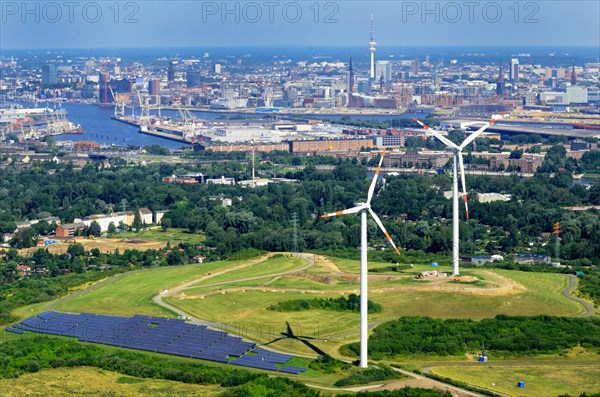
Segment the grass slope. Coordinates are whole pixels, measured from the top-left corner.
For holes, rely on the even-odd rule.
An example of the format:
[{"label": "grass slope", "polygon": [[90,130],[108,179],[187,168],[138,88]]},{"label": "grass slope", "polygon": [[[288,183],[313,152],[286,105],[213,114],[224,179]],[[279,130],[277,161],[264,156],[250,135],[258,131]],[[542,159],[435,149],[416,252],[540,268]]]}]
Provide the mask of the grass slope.
[{"label": "grass slope", "polygon": [[[432,369],[432,373],[462,381],[491,390],[513,396],[534,397],[554,397],[564,394],[576,396],[584,392],[591,393],[597,393],[600,388],[600,365],[578,366],[563,365],[559,366],[517,366],[511,367],[486,365],[479,367],[463,367],[459,366],[443,367],[436,367]],[[525,381],[525,388],[517,388],[517,381]]]},{"label": "grass slope", "polygon": [[96,396],[162,396],[166,397],[175,396],[202,396],[208,397],[215,396],[226,389],[213,385],[193,385],[180,382],[132,377],[91,367],[76,367],[45,370],[38,373],[25,374],[16,379],[0,379],[0,394],[4,397],[14,397],[27,395],[61,397],[81,396],[85,395]]},{"label": "grass slope", "polygon": [[183,266],[165,267],[133,272],[128,274],[110,283],[58,305],[55,309],[70,312],[88,312],[101,314],[128,315],[138,314],[158,316],[173,315],[151,302],[152,297],[161,291],[225,267],[236,265],[236,262],[212,262],[207,264],[198,264]]},{"label": "grass slope", "polygon": [[[266,309],[270,305],[291,299],[336,298],[342,293],[358,293],[359,281],[355,273],[359,268],[359,261],[333,259],[334,263],[343,271],[351,273],[349,278],[330,267],[328,273],[324,273],[326,266],[320,263],[301,273],[314,279],[295,276],[268,277],[275,274],[302,268],[306,262],[302,259],[284,256],[279,256],[239,269],[241,262],[218,262],[178,267],[161,268],[129,274],[111,283],[59,305],[57,310],[124,315],[142,314],[163,316],[172,314],[153,304],[150,299],[161,291],[212,273],[195,287],[184,291],[186,298],[166,297],[164,301],[178,307],[198,318],[236,326],[240,335],[265,343],[280,339],[272,346],[303,354],[315,354],[303,342],[285,336],[287,322],[291,323],[294,334],[318,339],[319,348],[335,356],[339,346],[357,339],[359,319],[358,313],[342,313],[317,310],[274,314]],[[383,312],[369,315],[369,322],[378,324],[402,316],[428,316],[442,318],[489,318],[498,314],[517,315],[534,315],[543,314],[568,316],[584,312],[580,305],[562,296],[561,292],[568,284],[567,276],[556,274],[529,273],[514,271],[469,269],[464,271],[493,285],[496,280],[489,279],[494,273],[521,284],[525,290],[515,294],[489,295],[458,293],[446,290],[423,290],[418,287],[430,285],[425,281],[416,282],[409,277],[431,267],[426,265],[417,265],[399,272],[390,273],[390,277],[405,276],[400,279],[376,279],[382,274],[371,274],[369,299],[383,306]],[[321,277],[336,277],[336,282],[331,284],[323,283]],[[212,283],[225,283],[217,286],[201,287]],[[233,270],[220,274],[213,274],[229,268]],[[262,277],[254,280],[234,281],[254,277]],[[447,266],[439,266],[439,271],[445,271]],[[380,263],[373,266],[382,267],[388,265]]]},{"label": "grass slope", "polygon": [[182,242],[185,243],[195,243],[202,242],[206,239],[203,233],[191,233],[184,229],[170,228],[165,231],[158,227],[154,227],[152,228],[146,229],[139,232],[123,232],[112,235],[113,238],[118,238],[138,240],[155,241],[165,242],[169,241],[173,246]]}]

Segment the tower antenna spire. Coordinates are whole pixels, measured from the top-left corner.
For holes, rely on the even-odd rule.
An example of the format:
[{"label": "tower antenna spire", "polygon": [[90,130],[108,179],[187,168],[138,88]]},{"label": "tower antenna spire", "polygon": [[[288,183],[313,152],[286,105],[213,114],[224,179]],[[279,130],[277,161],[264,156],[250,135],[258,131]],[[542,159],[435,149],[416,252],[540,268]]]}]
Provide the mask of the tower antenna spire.
[{"label": "tower antenna spire", "polygon": [[374,36],[374,18],[372,13],[371,16],[371,20],[370,39],[369,43],[370,49],[369,47],[370,53],[370,77],[371,81],[375,79],[375,65],[374,60],[375,46],[376,44]]}]

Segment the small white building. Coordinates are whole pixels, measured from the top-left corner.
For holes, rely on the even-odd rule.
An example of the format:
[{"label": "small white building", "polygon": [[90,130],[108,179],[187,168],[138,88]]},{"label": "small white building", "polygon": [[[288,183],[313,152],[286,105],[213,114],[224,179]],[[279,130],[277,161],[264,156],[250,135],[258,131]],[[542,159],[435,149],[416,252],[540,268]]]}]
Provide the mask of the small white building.
[{"label": "small white building", "polygon": [[574,104],[588,104],[588,91],[587,87],[570,86],[566,88],[566,92],[569,97],[569,103]]},{"label": "small white building", "polygon": [[139,211],[140,217],[143,224],[149,225],[153,223],[153,216],[152,211],[147,208],[140,208]]},{"label": "small white building", "polygon": [[206,179],[206,184],[210,184],[231,185],[231,186],[235,185],[235,179],[233,178],[227,178],[223,176],[219,177],[221,178],[216,178],[212,179],[210,178]]},{"label": "small white building", "polygon": [[154,220],[153,218],[154,223],[158,225],[161,221],[164,215],[167,211],[155,211],[154,214]]},{"label": "small white building", "polygon": [[103,233],[107,232],[109,227],[110,223],[113,223],[115,227],[118,227],[121,222],[124,224],[128,224],[127,220],[128,221],[126,213],[114,213],[109,215],[103,214],[92,215],[81,219],[75,219],[74,223],[82,222],[81,223],[88,227],[93,223],[91,222],[96,222],[100,227],[101,232]]},{"label": "small white building", "polygon": [[478,202],[483,203],[487,203],[497,201],[510,201],[512,197],[513,196],[509,194],[493,193],[479,193],[477,194],[478,200]]}]

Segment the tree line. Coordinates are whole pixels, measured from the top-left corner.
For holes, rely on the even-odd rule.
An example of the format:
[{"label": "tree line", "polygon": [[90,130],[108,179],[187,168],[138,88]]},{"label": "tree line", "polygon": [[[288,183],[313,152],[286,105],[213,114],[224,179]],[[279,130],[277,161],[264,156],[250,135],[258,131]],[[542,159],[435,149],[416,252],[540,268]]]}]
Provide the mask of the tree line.
[{"label": "tree line", "polygon": [[[11,233],[19,220],[59,216],[64,222],[97,213],[148,207],[153,210],[168,210],[162,222],[164,228],[176,227],[206,234],[206,258],[219,259],[243,250],[292,251],[296,245],[300,251],[332,252],[360,245],[359,218],[350,216],[321,220],[320,214],[350,207],[365,198],[369,183],[366,167],[356,161],[325,158],[319,161],[294,154],[262,154],[259,163],[260,172],[295,179],[295,183],[271,184],[253,189],[209,184],[185,185],[162,182],[163,177],[186,172],[201,172],[207,177],[232,176],[238,180],[248,178],[252,172],[247,163],[228,161],[226,156],[197,165],[169,165],[127,166],[125,162],[114,160],[111,168],[90,164],[79,170],[65,164],[41,163],[23,171],[9,170],[0,174],[0,233]],[[515,175],[505,177],[471,176],[467,179],[469,190],[511,194],[512,200],[504,202],[478,203],[475,194],[470,194],[470,221],[460,223],[461,255],[498,254],[508,255],[526,249],[533,253],[553,255],[555,243],[542,233],[550,233],[555,222],[561,221],[560,262],[588,260],[590,264],[600,259],[600,211],[570,211],[561,207],[579,205],[600,205],[600,183],[589,188],[574,184],[561,148],[556,146],[546,157],[544,172],[538,172],[533,178],[521,179]],[[402,251],[446,255],[452,251],[452,204],[442,193],[452,188],[449,175],[401,175],[387,177],[376,191],[373,207]],[[369,220],[370,244],[384,248],[388,245],[374,222]],[[185,255],[174,249],[166,258],[169,264],[186,263]],[[308,162],[334,161],[334,171],[320,170]],[[35,241],[35,230],[27,235],[15,234],[14,245],[21,246],[20,241]],[[143,256],[144,266],[162,261],[151,258],[152,252]],[[296,160],[306,167],[292,170],[283,168]],[[232,206],[224,206],[219,197],[232,198]],[[386,261],[396,262],[388,247]],[[297,216],[296,234],[292,220],[294,212]]]},{"label": "tree line", "polygon": [[[435,319],[427,317],[405,317],[385,323],[375,328],[369,339],[369,355],[374,359],[392,358],[398,355],[463,355],[468,352],[480,352],[483,342],[487,351],[502,355],[532,355],[558,353],[562,351],[579,345],[597,350],[600,346],[600,319],[594,317],[586,318],[570,318],[543,315],[532,317],[498,315],[494,318],[477,321],[466,319]],[[360,346],[358,342],[341,347],[344,354],[359,355]]]}]

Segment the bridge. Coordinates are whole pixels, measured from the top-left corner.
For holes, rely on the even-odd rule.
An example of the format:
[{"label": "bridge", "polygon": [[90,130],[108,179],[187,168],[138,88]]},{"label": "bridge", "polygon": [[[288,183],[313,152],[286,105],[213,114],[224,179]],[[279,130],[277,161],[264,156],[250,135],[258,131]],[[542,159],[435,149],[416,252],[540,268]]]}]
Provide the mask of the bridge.
[{"label": "bridge", "polygon": [[[437,171],[433,169],[409,168],[389,167],[382,167],[379,173],[384,175],[392,173],[421,174],[427,174],[432,175],[437,174]],[[488,171],[484,170],[465,170],[465,175],[494,176],[510,176],[515,174],[522,178],[529,178],[534,176],[534,173],[514,172]],[[327,170],[331,171],[335,169],[336,166],[332,165],[316,165],[315,168],[322,170]],[[377,168],[378,167],[367,167],[368,172],[375,173]],[[293,166],[294,169],[299,170],[304,168],[306,166]],[[293,167],[285,167],[289,169]]]},{"label": "bridge", "polygon": [[497,123],[487,128],[485,132],[495,132],[513,134],[534,134],[550,136],[564,136],[570,138],[574,138],[581,139],[600,136],[600,131],[579,129],[545,128],[524,126],[520,125],[499,124]]}]

